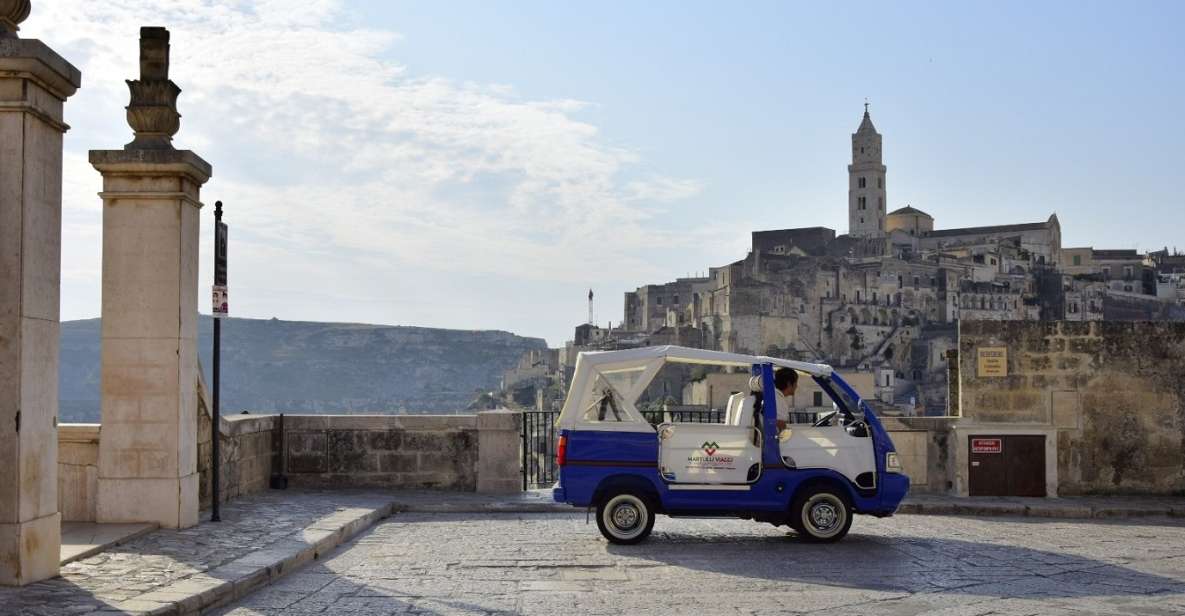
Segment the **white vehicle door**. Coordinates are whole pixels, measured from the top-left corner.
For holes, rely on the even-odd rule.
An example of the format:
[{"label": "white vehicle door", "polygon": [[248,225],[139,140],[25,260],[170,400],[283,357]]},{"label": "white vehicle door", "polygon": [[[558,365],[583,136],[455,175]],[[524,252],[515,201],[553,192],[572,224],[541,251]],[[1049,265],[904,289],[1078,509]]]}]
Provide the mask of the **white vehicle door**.
[{"label": "white vehicle door", "polygon": [[862,473],[875,473],[875,459],[872,439],[868,436],[854,436],[842,425],[816,427],[808,424],[791,424],[779,436],[780,453],[786,465],[799,469],[822,468],[834,470],[863,487],[875,487],[869,484],[870,478],[866,476],[862,482],[857,480]]},{"label": "white vehicle door", "polygon": [[745,484],[756,480],[760,472],[761,444],[759,433],[751,426],[734,426],[722,424],[684,423],[666,423],[658,427],[660,441],[659,452],[660,473],[668,482],[684,484]]}]

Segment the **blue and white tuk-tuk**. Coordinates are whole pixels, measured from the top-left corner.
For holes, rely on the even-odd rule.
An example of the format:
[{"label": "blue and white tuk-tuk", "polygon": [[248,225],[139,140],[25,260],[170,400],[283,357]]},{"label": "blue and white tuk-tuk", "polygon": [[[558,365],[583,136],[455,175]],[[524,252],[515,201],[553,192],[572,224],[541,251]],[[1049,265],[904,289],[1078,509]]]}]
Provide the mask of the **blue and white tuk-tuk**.
[{"label": "blue and white tuk-tuk", "polygon": [[[828,365],[671,346],[585,353],[578,356],[569,393],[557,422],[560,433],[557,454],[559,480],[552,492],[555,501],[596,510],[597,525],[608,541],[625,545],[640,542],[650,534],[657,513],[678,517],[729,516],[789,526],[808,541],[833,542],[846,535],[856,513],[885,517],[893,513],[909,489],[909,479],[903,473],[892,441],[871,409]],[[652,427],[634,404],[666,362],[744,368],[751,371],[750,392],[732,395],[722,423],[663,423]],[[774,370],[782,366],[811,377],[832,400],[835,410],[810,423],[790,424],[778,431],[774,394]]]}]

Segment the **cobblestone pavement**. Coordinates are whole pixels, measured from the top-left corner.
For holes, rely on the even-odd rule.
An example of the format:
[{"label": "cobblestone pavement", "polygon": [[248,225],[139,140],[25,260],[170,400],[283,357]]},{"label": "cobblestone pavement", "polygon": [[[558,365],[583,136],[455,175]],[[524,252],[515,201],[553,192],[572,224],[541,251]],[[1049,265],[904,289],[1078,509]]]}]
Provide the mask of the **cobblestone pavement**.
[{"label": "cobblestone pavement", "polygon": [[119,606],[135,606],[137,598],[201,574],[217,574],[217,568],[250,554],[257,553],[303,532],[335,513],[353,508],[372,507],[389,499],[373,494],[352,494],[348,492],[284,492],[268,491],[223,506],[221,523],[206,522],[185,530],[159,530],[91,557],[62,566],[60,577],[19,588],[0,588],[0,614],[30,616],[119,612]]},{"label": "cobblestone pavement", "polygon": [[1154,521],[1040,521],[1024,518],[968,518],[904,515],[882,520],[860,517],[846,540],[832,545],[807,545],[783,529],[740,520],[658,520],[651,540],[639,546],[609,546],[582,514],[479,514],[399,513],[322,559],[224,609],[221,616],[254,616],[278,614],[614,614],[691,614],[714,616],[741,614],[824,613],[899,616],[926,613],[966,616],[985,614],[1185,614],[1185,523],[1167,518]]}]

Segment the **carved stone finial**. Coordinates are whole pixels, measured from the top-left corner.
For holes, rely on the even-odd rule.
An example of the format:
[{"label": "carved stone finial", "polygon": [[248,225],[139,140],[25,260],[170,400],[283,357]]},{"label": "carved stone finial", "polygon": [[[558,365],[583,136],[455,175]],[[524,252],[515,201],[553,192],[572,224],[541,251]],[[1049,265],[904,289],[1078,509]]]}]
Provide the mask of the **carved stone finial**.
[{"label": "carved stone finial", "polygon": [[19,24],[23,22],[29,15],[31,8],[31,4],[30,0],[0,0],[0,39],[9,38],[18,38],[16,33],[19,29]]},{"label": "carved stone finial", "polygon": [[134,131],[135,139],[124,147],[128,150],[148,150],[173,149],[171,142],[173,136],[179,129],[181,117],[176,108],[176,101],[182,90],[168,78],[169,66],[169,31],[161,27],[142,27],[140,33],[140,80],[127,80],[131,95],[130,103],[127,108],[127,121]]}]

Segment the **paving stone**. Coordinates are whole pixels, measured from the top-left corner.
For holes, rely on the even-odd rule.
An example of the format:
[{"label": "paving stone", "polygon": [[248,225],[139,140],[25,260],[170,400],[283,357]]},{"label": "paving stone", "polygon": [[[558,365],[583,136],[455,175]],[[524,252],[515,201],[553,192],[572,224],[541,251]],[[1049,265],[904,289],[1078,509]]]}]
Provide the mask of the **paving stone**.
[{"label": "paving stone", "polygon": [[[709,613],[713,616],[769,614],[852,614],[874,616],[1021,614],[1185,614],[1185,522],[1171,518],[1127,520],[1051,520],[1047,518],[977,518],[906,514],[887,519],[858,518],[849,537],[834,545],[805,544],[787,529],[738,520],[676,520],[660,517],[651,540],[636,546],[609,546],[581,513],[424,513],[398,513],[282,582],[285,594],[304,586],[308,595],[281,613],[271,586],[227,607],[222,616],[282,613],[377,614],[670,614]],[[317,570],[305,585],[292,583],[311,569]]]},{"label": "paving stone", "polygon": [[334,544],[325,537],[342,538],[343,524],[357,531],[362,514],[391,506],[389,495],[348,492],[269,491],[224,504],[221,523],[204,522],[190,529],[154,531],[110,550],[63,566],[60,577],[19,588],[0,588],[0,614],[32,616],[110,611],[135,613],[188,614],[219,599],[227,600],[247,594],[256,585],[302,564],[289,557],[297,548],[308,545],[298,540],[306,529],[314,528],[322,551],[328,551]]}]

